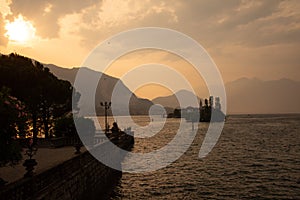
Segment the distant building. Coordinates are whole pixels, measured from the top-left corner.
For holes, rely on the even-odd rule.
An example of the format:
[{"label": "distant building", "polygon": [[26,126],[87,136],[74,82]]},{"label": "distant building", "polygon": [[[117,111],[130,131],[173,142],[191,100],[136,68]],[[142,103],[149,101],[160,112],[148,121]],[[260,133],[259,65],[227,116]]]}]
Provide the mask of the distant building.
[{"label": "distant building", "polygon": [[168,117],[175,118],[184,118],[187,120],[185,121],[194,122],[198,121],[203,122],[212,122],[210,121],[216,122],[220,122],[225,120],[225,114],[221,111],[221,107],[220,98],[218,97],[214,98],[213,96],[210,96],[209,99],[205,99],[204,102],[205,103],[203,106],[203,102],[201,98],[199,104],[199,108],[195,108],[190,106],[186,108],[176,109],[175,108],[174,112],[169,114]]}]

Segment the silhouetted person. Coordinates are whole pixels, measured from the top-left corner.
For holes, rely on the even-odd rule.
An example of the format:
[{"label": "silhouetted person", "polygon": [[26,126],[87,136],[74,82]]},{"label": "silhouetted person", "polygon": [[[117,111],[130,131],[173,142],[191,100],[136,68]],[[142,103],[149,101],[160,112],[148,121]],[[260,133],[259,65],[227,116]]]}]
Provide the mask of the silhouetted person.
[{"label": "silhouetted person", "polygon": [[115,122],[114,121],[113,126],[111,129],[112,133],[119,133],[120,131],[120,130],[117,123]]}]

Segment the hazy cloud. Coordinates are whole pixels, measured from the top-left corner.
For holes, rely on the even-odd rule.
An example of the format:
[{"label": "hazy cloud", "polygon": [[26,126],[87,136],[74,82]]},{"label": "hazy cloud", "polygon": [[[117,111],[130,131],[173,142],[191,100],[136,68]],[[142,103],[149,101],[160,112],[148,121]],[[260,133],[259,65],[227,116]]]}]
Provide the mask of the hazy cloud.
[{"label": "hazy cloud", "polygon": [[[283,13],[288,13],[287,9],[293,9],[287,5],[292,1],[266,0],[244,1],[236,0],[226,1],[226,4],[221,4],[219,0],[205,1],[184,1],[174,0],[172,1],[149,1],[145,2],[135,1],[122,1],[104,2],[100,7],[92,7],[83,12],[81,16],[84,23],[79,29],[79,33],[83,38],[83,44],[88,46],[95,45],[95,40],[99,41],[121,31],[133,28],[147,26],[158,26],[176,29],[191,36],[206,46],[222,46],[225,44],[245,45],[251,47],[256,47],[281,43],[299,42],[297,36],[299,32],[299,11],[292,12],[287,16]],[[120,5],[120,9],[113,4]]]},{"label": "hazy cloud", "polygon": [[[45,38],[52,38],[57,37],[61,27],[60,20],[65,19],[69,15],[76,15],[77,22],[71,21],[65,23],[74,23],[72,33],[79,35],[82,39],[82,44],[87,47],[95,46],[95,41],[100,41],[118,32],[132,28],[147,26],[158,26],[176,29],[189,35],[208,46],[215,45],[222,45],[227,43],[245,45],[251,47],[269,45],[280,43],[300,42],[298,36],[300,28],[300,22],[299,12],[293,4],[300,4],[296,1],[270,0],[254,0],[250,1],[236,0],[229,0],[221,4],[219,0],[195,0],[185,1],[177,0],[163,1],[159,0],[149,1],[123,0],[103,0],[87,0],[83,1],[77,0],[68,0],[64,1],[56,0],[12,0],[10,7],[13,16],[20,14],[32,21],[37,28],[37,34]],[[68,28],[72,28],[71,24]]]},{"label": "hazy cloud", "polygon": [[283,1],[269,0],[257,1],[233,1],[226,1],[226,4],[221,5],[219,1],[197,1],[183,6],[177,10],[178,20],[179,18],[178,28],[183,31],[186,31],[198,40],[209,46],[213,45],[222,46],[225,44],[238,44],[252,47],[259,46],[269,45],[280,42],[280,43],[291,42],[300,29],[298,28],[291,30],[290,26],[300,20],[296,15],[291,15],[287,18],[281,15],[285,8],[280,5],[286,3]]},{"label": "hazy cloud", "polygon": [[[63,1],[57,0],[11,0],[10,9],[11,15],[4,18],[11,20],[20,14],[32,22],[36,29],[36,35],[45,38],[49,38],[53,40],[43,40],[42,44],[37,42],[38,45],[43,45],[43,50],[50,46],[54,49],[58,46],[63,47],[72,44],[73,51],[80,52],[77,60],[83,59],[93,47],[114,34],[134,28],[149,26],[161,27],[174,29],[190,36],[201,44],[211,55],[229,79],[246,74],[253,74],[250,76],[268,76],[272,77],[283,76],[300,79],[299,70],[300,58],[298,54],[300,46],[300,0],[229,0],[225,2],[218,0],[148,0],[144,1],[134,0],[67,0]],[[4,29],[3,20],[0,20],[0,45],[5,45],[8,40],[3,37]],[[51,56],[56,57],[57,52],[51,52]],[[170,59],[166,55],[163,59]]]},{"label": "hazy cloud", "polygon": [[4,21],[2,14],[0,12],[0,46],[6,46],[6,45],[8,41],[8,39],[4,36],[6,31],[5,32],[4,24],[5,26]]},{"label": "hazy cloud", "polygon": [[81,13],[81,17],[83,22],[80,26],[79,33],[82,37],[82,44],[87,47],[95,46],[95,41],[99,42],[102,40],[122,31],[134,28],[149,26],[154,26],[169,27],[177,23],[177,17],[174,9],[171,3],[166,3],[162,1],[154,0],[156,1],[143,1],[129,0],[125,1],[119,0],[115,0],[111,1],[105,1],[99,6],[94,6],[86,9]]},{"label": "hazy cloud", "polygon": [[271,45],[283,43],[299,42],[300,41],[298,36],[300,31],[299,26],[299,16],[294,15],[286,16],[282,16],[283,9],[280,5],[284,2],[282,1],[263,1],[259,3],[259,1],[255,1],[255,3],[249,7],[243,8],[237,12],[232,14],[230,18],[223,23],[224,28],[232,27],[234,31],[233,33],[236,43],[252,47],[255,47]]},{"label": "hazy cloud", "polygon": [[61,18],[68,14],[79,12],[83,9],[96,3],[100,0],[63,0],[65,1],[57,0],[12,0],[10,7],[13,16],[17,16],[20,14],[26,18],[32,21],[37,28],[37,34],[45,38],[49,38],[58,37],[58,32],[59,34],[60,27],[58,23],[60,18]]}]

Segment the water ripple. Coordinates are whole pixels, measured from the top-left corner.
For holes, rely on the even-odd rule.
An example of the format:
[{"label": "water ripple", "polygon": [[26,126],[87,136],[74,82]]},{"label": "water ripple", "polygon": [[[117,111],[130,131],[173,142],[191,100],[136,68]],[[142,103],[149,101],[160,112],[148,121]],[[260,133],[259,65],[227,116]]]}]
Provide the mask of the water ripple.
[{"label": "water ripple", "polygon": [[[286,115],[267,116],[257,115],[259,116],[231,116],[226,123],[221,136],[217,144],[211,153],[205,159],[198,159],[198,153],[208,125],[203,123],[199,125],[199,130],[195,140],[187,152],[175,162],[163,169],[149,173],[136,174],[124,173],[119,184],[115,189],[111,199],[229,199],[300,199],[300,115]],[[178,120],[173,119],[167,121],[167,123],[158,135],[149,139],[137,140],[133,152],[148,152],[161,147],[170,141],[176,133]]]}]

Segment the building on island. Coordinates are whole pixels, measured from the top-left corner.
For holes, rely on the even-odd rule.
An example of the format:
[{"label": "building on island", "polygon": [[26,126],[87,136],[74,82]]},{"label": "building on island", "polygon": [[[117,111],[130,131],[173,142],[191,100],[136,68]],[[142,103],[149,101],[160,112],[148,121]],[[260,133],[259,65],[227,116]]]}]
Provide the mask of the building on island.
[{"label": "building on island", "polygon": [[221,107],[220,98],[218,97],[214,98],[213,96],[210,96],[209,99],[204,99],[204,102],[201,98],[199,104],[199,108],[191,107],[190,106],[186,108],[177,108],[173,111],[175,112],[169,114],[168,117],[175,118],[184,118],[188,121],[193,122],[201,121],[199,122],[221,122],[225,120],[225,114],[222,112]]}]

